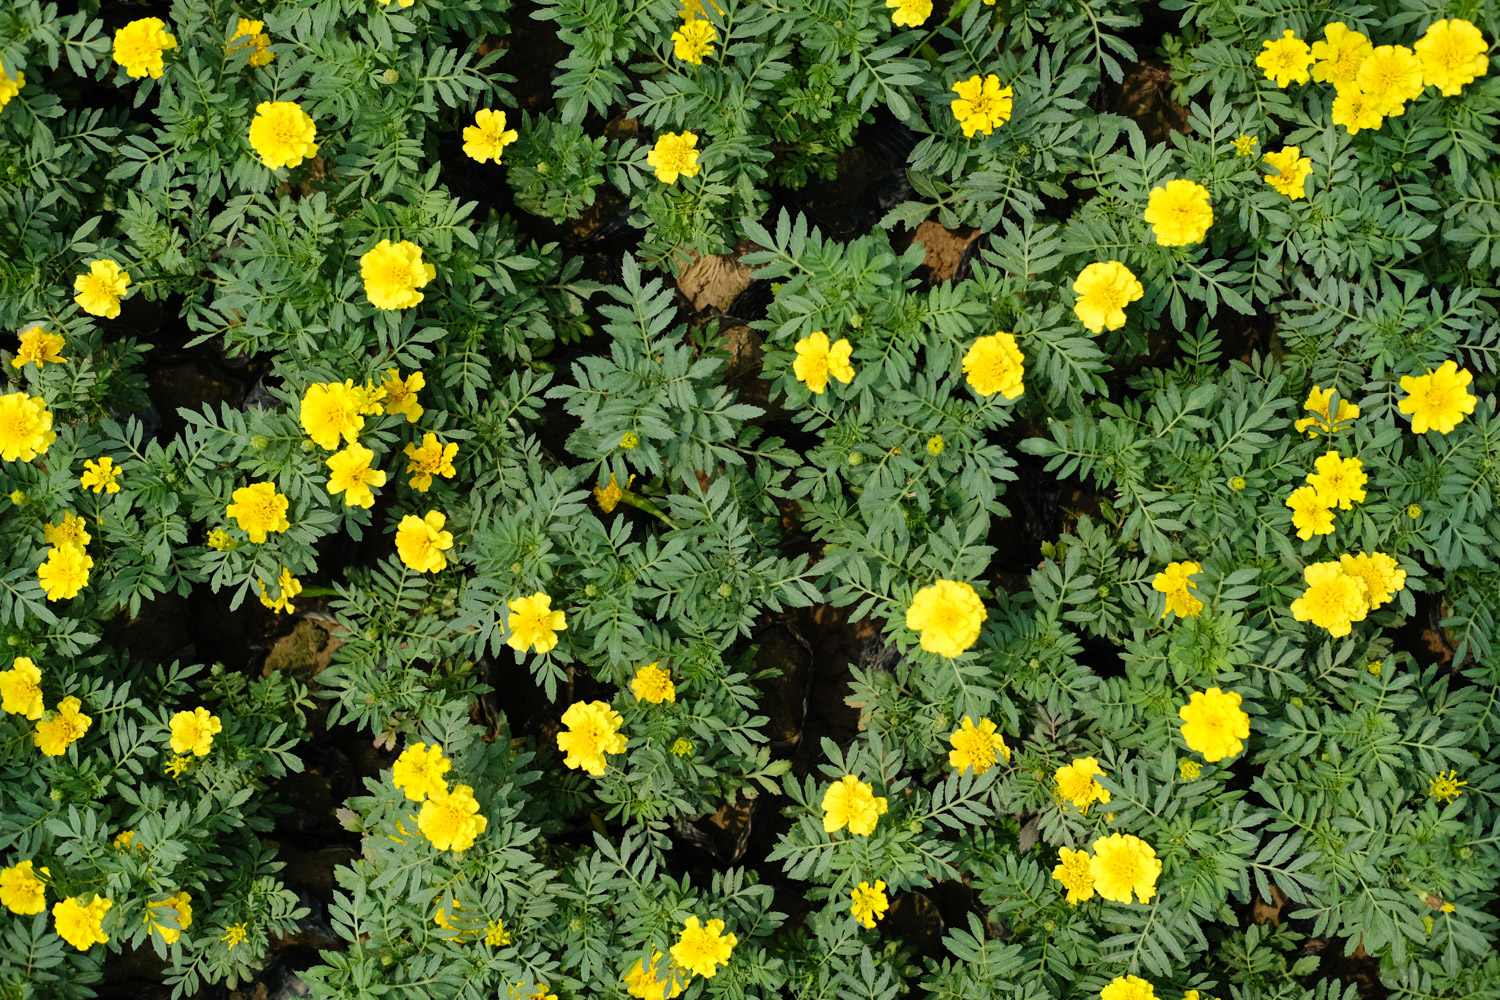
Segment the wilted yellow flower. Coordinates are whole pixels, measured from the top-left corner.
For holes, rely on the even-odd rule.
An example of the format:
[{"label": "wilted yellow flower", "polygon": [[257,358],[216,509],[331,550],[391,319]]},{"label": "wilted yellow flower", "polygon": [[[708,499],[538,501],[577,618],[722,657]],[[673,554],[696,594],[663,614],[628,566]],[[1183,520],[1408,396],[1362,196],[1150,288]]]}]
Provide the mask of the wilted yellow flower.
[{"label": "wilted yellow flower", "polygon": [[281,566],[278,579],[278,594],[275,598],[271,597],[265,584],[259,581],[260,595],[260,603],[274,613],[285,613],[289,615],[295,613],[295,607],[291,602],[303,589],[301,582],[292,574],[289,568]]},{"label": "wilted yellow flower", "polygon": [[1325,390],[1315,385],[1310,391],[1303,408],[1310,416],[1296,420],[1294,425],[1297,432],[1305,432],[1311,437],[1317,437],[1319,433],[1334,433],[1347,429],[1348,424],[1360,415],[1360,408],[1343,398],[1339,399],[1336,416],[1331,415],[1330,411],[1336,387]]},{"label": "wilted yellow flower", "polygon": [[97,494],[103,492],[112,494],[120,492],[118,480],[120,470],[110,457],[106,456],[95,460],[85,460],[85,471],[80,478],[81,485]]},{"label": "wilted yellow flower", "polygon": [[1450,770],[1446,773],[1439,771],[1433,778],[1429,779],[1429,796],[1450,803],[1454,801],[1462,794],[1461,787],[1466,786],[1468,782],[1457,779],[1455,770]]},{"label": "wilted yellow flower", "polygon": [[232,925],[226,929],[226,933],[218,939],[222,942],[227,943],[227,950],[231,951],[238,945],[245,942],[247,938],[247,926],[244,922]]},{"label": "wilted yellow flower", "polygon": [[264,165],[270,169],[295,168],[306,159],[312,159],[318,152],[315,123],[296,101],[273,102],[263,101],[257,107],[249,128],[249,143]]}]

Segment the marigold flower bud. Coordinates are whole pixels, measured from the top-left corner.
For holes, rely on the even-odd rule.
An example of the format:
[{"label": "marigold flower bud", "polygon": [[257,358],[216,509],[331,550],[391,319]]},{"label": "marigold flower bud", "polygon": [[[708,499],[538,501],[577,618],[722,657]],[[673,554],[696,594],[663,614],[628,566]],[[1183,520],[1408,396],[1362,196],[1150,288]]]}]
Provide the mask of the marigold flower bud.
[{"label": "marigold flower bud", "polygon": [[1229,482],[1230,488],[1236,491],[1240,491],[1245,489],[1247,485],[1246,479],[1242,476],[1234,476]]}]

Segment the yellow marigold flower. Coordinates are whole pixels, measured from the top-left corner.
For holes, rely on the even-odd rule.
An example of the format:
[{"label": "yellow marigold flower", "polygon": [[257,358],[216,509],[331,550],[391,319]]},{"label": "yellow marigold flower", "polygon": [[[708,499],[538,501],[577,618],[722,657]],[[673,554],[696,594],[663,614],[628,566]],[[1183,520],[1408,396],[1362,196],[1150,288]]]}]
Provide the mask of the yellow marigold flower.
[{"label": "yellow marigold flower", "polygon": [[1422,37],[1414,43],[1413,48],[1421,66],[1424,85],[1436,86],[1443,96],[1457,96],[1464,86],[1487,74],[1488,62],[1488,45],[1479,29],[1472,23],[1463,19],[1441,19],[1430,25]]},{"label": "yellow marigold flower", "polygon": [[457,443],[441,443],[434,434],[430,432],[424,434],[421,447],[408,443],[403,451],[409,461],[405,472],[414,473],[408,484],[420,492],[427,492],[430,488],[435,474],[451,479],[456,474],[453,462],[459,447]]},{"label": "yellow marigold flower", "polygon": [[123,830],[112,840],[112,845],[117,852],[124,852],[130,849],[134,846],[137,851],[145,850],[143,845],[132,845],[137,832],[133,830]]},{"label": "yellow marigold flower", "polygon": [[217,551],[226,551],[237,547],[237,543],[225,530],[215,528],[211,530],[207,535],[205,543],[207,547]]},{"label": "yellow marigold flower", "polygon": [[1353,85],[1339,89],[1332,106],[1331,120],[1336,125],[1342,125],[1350,135],[1354,135],[1365,129],[1378,130],[1384,122],[1384,116],[1381,112],[1382,105]]},{"label": "yellow marigold flower", "polygon": [[1165,186],[1154,187],[1150,193],[1147,207],[1143,216],[1145,222],[1151,224],[1157,243],[1166,246],[1177,246],[1202,243],[1213,222],[1213,213],[1209,193],[1204,186],[1189,180],[1178,178],[1166,182]]},{"label": "yellow marigold flower", "polygon": [[538,987],[534,992],[525,992],[526,983],[519,983],[510,988],[511,1000],[558,1000],[557,996],[549,992],[549,986],[540,982],[529,984]]},{"label": "yellow marigold flower", "polygon": [[1180,617],[1193,617],[1198,615],[1204,607],[1204,603],[1190,592],[1198,587],[1189,577],[1202,572],[1201,564],[1193,561],[1171,562],[1153,578],[1153,589],[1166,595],[1165,607],[1161,617],[1165,618],[1170,612]]},{"label": "yellow marigold flower", "polygon": [[1095,895],[1091,861],[1087,852],[1082,850],[1073,850],[1065,847],[1059,849],[1059,864],[1052,870],[1052,879],[1061,882],[1066,891],[1066,900],[1071,906],[1090,899]]},{"label": "yellow marigold flower", "polygon": [[709,20],[694,18],[683,23],[679,29],[673,32],[670,39],[674,46],[674,54],[676,58],[693,65],[701,65],[704,58],[713,54],[715,43],[718,37],[716,29]]},{"label": "yellow marigold flower", "polygon": [[931,456],[938,457],[943,453],[945,447],[945,443],[941,434],[931,436],[926,444],[926,449]]},{"label": "yellow marigold flower", "polygon": [[397,759],[392,768],[392,781],[395,788],[403,790],[406,798],[421,803],[431,794],[447,791],[447,783],[443,777],[451,768],[451,761],[445,757],[441,744],[414,743],[408,746]]},{"label": "yellow marigold flower", "polygon": [[189,894],[184,891],[161,901],[148,903],[143,919],[149,926],[152,931],[160,934],[167,945],[175,944],[180,938],[181,931],[192,925],[192,908]]},{"label": "yellow marigold flower", "polygon": [[657,966],[664,954],[654,948],[649,968],[644,968],[642,960],[638,959],[633,967],[624,976],[628,994],[641,1000],[671,1000],[682,992],[684,984],[675,965],[667,965],[658,979]]},{"label": "yellow marigold flower", "polygon": [[1202,769],[1202,765],[1195,761],[1187,759],[1182,759],[1179,763],[1179,771],[1183,780],[1191,782],[1197,780],[1201,775]]},{"label": "yellow marigold flower", "polygon": [[264,543],[269,532],[285,532],[291,526],[286,516],[289,508],[289,498],[277,492],[276,486],[268,481],[237,488],[232,494],[232,503],[226,506],[226,514],[237,522],[240,528],[246,531],[252,543]]},{"label": "yellow marigold flower", "polygon": [[1440,771],[1429,780],[1429,796],[1450,803],[1454,801],[1462,794],[1461,787],[1466,786],[1468,782],[1457,779],[1455,770],[1450,769],[1446,774]]},{"label": "yellow marigold flower", "polygon": [[1317,437],[1319,433],[1334,433],[1347,429],[1348,423],[1360,415],[1359,407],[1340,397],[1336,416],[1331,416],[1330,411],[1336,387],[1325,390],[1315,385],[1310,391],[1303,408],[1310,416],[1296,420],[1294,425],[1297,432],[1305,432],[1311,437]]},{"label": "yellow marigold flower", "polygon": [[97,460],[85,460],[85,473],[80,478],[81,485],[97,494],[103,492],[114,494],[120,491],[118,480],[120,470],[110,457],[105,456]]},{"label": "yellow marigold flower", "polygon": [[463,150],[466,155],[480,163],[491,161],[500,164],[504,148],[518,139],[518,131],[507,128],[507,117],[505,112],[486,108],[476,112],[476,125],[463,128]]},{"label": "yellow marigold flower", "polygon": [[72,599],[87,585],[93,560],[85,551],[72,546],[56,547],[49,549],[47,559],[38,568],[38,579],[49,601]]},{"label": "yellow marigold flower", "polygon": [[161,18],[151,17],[132,21],[116,31],[113,42],[113,61],[124,68],[128,76],[136,79],[148,76],[158,80],[164,72],[163,53],[177,47],[177,41],[174,36],[167,32],[165,22]]},{"label": "yellow marigold flower", "polygon": [[1349,634],[1352,629],[1352,623],[1364,620],[1368,609],[1365,584],[1363,580],[1345,572],[1337,561],[1309,564],[1304,570],[1304,581],[1308,585],[1303,595],[1292,603],[1291,608],[1296,621],[1308,621],[1328,631],[1331,637],[1340,638]]},{"label": "yellow marigold flower", "polygon": [[396,536],[396,547],[401,563],[418,572],[439,572],[447,567],[447,559],[443,553],[453,547],[453,535],[444,529],[447,517],[438,511],[430,511],[422,519],[414,515],[405,515],[399,525]]},{"label": "yellow marigold flower", "polygon": [[1256,57],[1256,64],[1264,71],[1266,78],[1274,81],[1279,88],[1286,88],[1291,82],[1308,83],[1310,76],[1309,68],[1314,58],[1307,43],[1295,37],[1292,29],[1285,29],[1282,38],[1263,41],[1263,51]]},{"label": "yellow marigold flower", "polygon": [[886,883],[878,879],[873,886],[864,880],[851,893],[851,912],[855,919],[867,929],[873,929],[889,909],[889,901],[886,892]]},{"label": "yellow marigold flower", "polygon": [[281,566],[278,581],[279,594],[274,598],[270,597],[266,584],[258,580],[261,604],[274,613],[285,613],[289,615],[295,613],[295,607],[291,602],[303,589],[301,582],[295,577],[287,567]]},{"label": "yellow marigold flower", "polygon": [[4,69],[3,61],[0,61],[0,110],[25,86],[24,72],[18,72],[14,78],[10,77]]},{"label": "yellow marigold flower", "polygon": [[907,612],[905,622],[907,628],[920,632],[921,649],[949,658],[957,657],[974,645],[988,615],[979,596],[969,583],[957,581],[940,580],[917,591]]},{"label": "yellow marigold flower", "polygon": [[[1468,390],[1473,378],[1472,373],[1465,369],[1459,369],[1454,361],[1446,359],[1436,371],[1429,368],[1425,376],[1403,376],[1400,381],[1400,388],[1408,394],[1398,405],[1399,412],[1412,417],[1412,432],[1419,434],[1434,430],[1447,435],[1468,415],[1474,412],[1477,398]],[[0,427],[4,418],[0,417]],[[8,450],[5,457],[10,458]]]},{"label": "yellow marigold flower", "polygon": [[960,771],[971,768],[975,775],[984,774],[1002,758],[1009,763],[1012,755],[1002,735],[997,732],[996,724],[988,718],[982,718],[977,727],[970,717],[965,715],[958,730],[949,735],[948,739],[953,748],[949,753],[949,764]]},{"label": "yellow marigold flower", "polygon": [[675,688],[669,670],[660,668],[658,660],[640,667],[630,683],[631,690],[637,699],[654,704],[660,704],[664,702],[675,702]]},{"label": "yellow marigold flower", "polygon": [[726,924],[720,919],[710,919],[706,925],[700,925],[699,918],[693,915],[686,920],[684,929],[670,951],[678,967],[689,973],[699,975],[705,978],[714,978],[719,964],[728,965],[733,948],[738,944],[735,934],[721,934]]},{"label": "yellow marigold flower", "polygon": [[691,741],[685,738],[678,737],[674,742],[671,748],[671,752],[675,755],[681,757],[686,757],[691,755],[693,750],[693,745]]},{"label": "yellow marigold flower", "polygon": [[424,295],[418,290],[436,277],[435,265],[422,260],[423,249],[407,240],[394,244],[388,239],[382,239],[375,247],[360,258],[361,273],[367,297],[371,304],[380,309],[396,310],[414,307],[423,301]]},{"label": "yellow marigold flower", "polygon": [[1137,976],[1117,977],[1100,991],[1100,1000],[1156,1000],[1153,985]]},{"label": "yellow marigold flower", "polygon": [[177,755],[171,758],[164,767],[164,773],[174,778],[179,778],[185,772],[190,769],[192,762],[192,758],[187,756]]},{"label": "yellow marigold flower", "polygon": [[793,375],[815,394],[822,394],[826,389],[830,376],[845,384],[852,382],[854,371],[851,362],[852,346],[849,340],[842,338],[831,344],[825,332],[816,331],[810,335],[799,340],[794,346],[796,356],[793,362]]},{"label": "yellow marigold flower", "polygon": [[1243,698],[1236,692],[1224,692],[1218,687],[1212,687],[1203,692],[1192,692],[1188,704],[1179,707],[1179,718],[1183,720],[1182,735],[1189,749],[1202,754],[1206,761],[1213,762],[1237,755],[1243,748],[1242,740],[1249,738],[1249,715],[1239,708]]},{"label": "yellow marigold flower", "polygon": [[1078,296],[1074,308],[1075,314],[1086,329],[1093,333],[1118,329],[1127,322],[1123,307],[1144,297],[1144,289],[1133,273],[1121,262],[1111,260],[1088,264],[1073,283],[1073,290]]},{"label": "yellow marigold flower", "polygon": [[56,710],[52,717],[38,722],[33,737],[35,744],[45,756],[61,756],[71,744],[85,735],[91,725],[91,717],[80,712],[81,700],[74,696],[69,696],[58,703]]},{"label": "yellow marigold flower", "polygon": [[327,486],[330,496],[344,492],[346,506],[357,506],[367,509],[373,505],[374,499],[372,487],[384,487],[388,474],[369,465],[375,455],[372,450],[356,443],[351,443],[342,450],[334,453],[325,462],[331,473]]},{"label": "yellow marigold flower", "polygon": [[341,383],[314,383],[308,386],[300,402],[299,417],[301,426],[318,446],[330,450],[338,449],[340,436],[348,443],[353,444],[364,425],[363,396],[353,385],[352,379]]},{"label": "yellow marigold flower", "polygon": [[1315,460],[1316,472],[1306,475],[1306,482],[1317,492],[1319,500],[1330,507],[1336,506],[1343,510],[1351,510],[1354,502],[1364,502],[1367,494],[1364,488],[1369,476],[1362,471],[1362,461],[1356,458],[1343,459],[1336,451],[1331,450]]},{"label": "yellow marigold flower", "polygon": [[1095,840],[1092,845],[1093,856],[1090,861],[1095,890],[1103,899],[1129,904],[1133,893],[1143,902],[1148,902],[1154,894],[1156,882],[1162,871],[1162,863],[1158,860],[1152,847],[1140,838],[1127,834],[1115,833]]},{"label": "yellow marigold flower", "polygon": [[385,379],[380,388],[383,392],[384,409],[385,415],[404,415],[408,423],[415,423],[421,416],[424,410],[417,400],[417,392],[425,386],[425,375],[419,371],[411,373],[404,381],[401,377],[398,369],[390,369],[385,372]]},{"label": "yellow marigold flower", "polygon": [[52,416],[42,397],[29,397],[23,391],[0,396],[0,460],[31,462],[38,455],[45,454],[57,436],[52,429]]},{"label": "yellow marigold flower", "polygon": [[1366,588],[1366,599],[1369,610],[1374,610],[1394,599],[1394,594],[1405,589],[1406,572],[1400,569],[1396,560],[1387,554],[1378,552],[1368,555],[1361,551],[1357,556],[1345,554],[1340,557],[1340,568],[1347,574],[1362,580]]},{"label": "yellow marigold flower", "polygon": [[598,505],[604,513],[612,513],[624,497],[625,491],[618,483],[615,475],[611,473],[607,484],[601,483],[592,491]]},{"label": "yellow marigold flower", "polygon": [[1236,157],[1247,157],[1253,155],[1253,148],[1258,142],[1256,137],[1241,132],[1236,139],[1231,140],[1231,144],[1235,150]]},{"label": "yellow marigold flower", "polygon": [[226,54],[246,48],[254,49],[248,57],[248,65],[258,68],[269,64],[274,60],[275,54],[269,51],[270,40],[268,35],[264,33],[264,22],[240,17],[234,34],[228,40],[232,42],[244,37],[246,41],[224,47]]},{"label": "yellow marigold flower", "polygon": [[1069,764],[1058,768],[1055,773],[1055,797],[1065,812],[1070,804],[1085,814],[1095,802],[1108,804],[1112,794],[1097,781],[1097,776],[1106,774],[1093,756],[1075,759]]},{"label": "yellow marigold flower", "polygon": [[67,359],[58,354],[65,345],[65,340],[61,334],[47,333],[41,324],[34,324],[19,333],[19,346],[16,355],[11,362],[12,366],[19,369],[30,363],[34,363],[40,370],[48,363],[64,363]]},{"label": "yellow marigold flower", "polygon": [[886,0],[885,7],[895,9],[891,16],[893,24],[899,27],[903,26],[916,27],[923,24],[931,14],[933,6],[931,0]]},{"label": "yellow marigold flower", "polygon": [[989,136],[996,127],[1008,122],[1012,116],[1013,104],[1013,90],[1009,85],[1001,89],[999,77],[995,73],[982,77],[977,75],[953,85],[952,90],[959,95],[949,103],[955,119],[960,125],[965,137],[972,138],[976,131]]},{"label": "yellow marigold flower", "polygon": [[679,134],[667,132],[660,135],[647,155],[647,164],[655,170],[656,178],[666,184],[674,184],[679,176],[696,177],[701,168],[698,162],[699,151],[695,147],[699,137],[689,130]]},{"label": "yellow marigold flower", "polygon": [[506,624],[511,633],[506,643],[513,649],[523,652],[530,648],[541,654],[549,653],[558,643],[557,632],[567,629],[565,612],[551,609],[551,596],[539,591],[530,596],[513,599],[508,602],[510,612]]},{"label": "yellow marigold flower", "polygon": [[317,155],[316,128],[314,121],[296,102],[273,102],[263,101],[258,106],[249,128],[249,141],[253,150],[268,169],[294,168]]},{"label": "yellow marigold flower", "polygon": [[1305,199],[1306,191],[1306,181],[1312,172],[1312,163],[1310,158],[1301,156],[1299,146],[1288,146],[1276,152],[1266,154],[1262,159],[1279,173],[1263,175],[1264,181],[1292,200]]},{"label": "yellow marigold flower", "polygon": [[484,941],[487,946],[494,947],[501,947],[511,944],[511,935],[504,927],[502,919],[496,919],[487,923],[484,935]]},{"label": "yellow marigold flower", "polygon": [[1350,29],[1342,21],[1334,21],[1325,26],[1323,40],[1313,42],[1309,53],[1314,61],[1310,71],[1312,80],[1323,83],[1329,83],[1340,89],[1346,88],[1353,83],[1363,62],[1374,50],[1367,36]]},{"label": "yellow marigold flower", "polygon": [[87,905],[82,904],[78,898],[70,897],[55,904],[52,910],[57,934],[78,950],[87,951],[94,943],[107,943],[110,937],[102,931],[102,920],[112,905],[111,901],[95,894],[93,900]]},{"label": "yellow marigold flower", "polygon": [[41,687],[41,671],[29,657],[15,657],[11,668],[0,673],[0,709],[9,714],[22,715],[29,721],[35,721],[41,718],[45,711]]},{"label": "yellow marigold flower", "polygon": [[[13,866],[0,869],[0,903],[16,915],[34,915],[45,910],[45,882],[35,873],[32,860],[24,860]],[[50,876],[49,868],[40,868],[41,875]]]},{"label": "yellow marigold flower", "polygon": [[227,943],[227,950],[231,951],[238,945],[245,942],[247,938],[247,926],[244,922],[228,926],[225,934],[218,939],[222,942]]},{"label": "yellow marigold flower", "polygon": [[558,749],[565,754],[564,764],[570,768],[583,770],[595,777],[603,776],[607,764],[606,755],[624,753],[629,738],[619,732],[624,718],[603,701],[573,703],[560,719],[567,730],[558,733],[556,739]]},{"label": "yellow marigold flower", "polygon": [[44,540],[50,545],[59,546],[69,546],[82,549],[91,541],[91,536],[87,531],[84,519],[70,512],[65,512],[60,523],[43,525]]},{"label": "yellow marigold flower", "polygon": [[627,450],[632,450],[640,445],[640,437],[636,432],[630,431],[622,435],[620,447]]},{"label": "yellow marigold flower", "polygon": [[1387,45],[1374,48],[1361,65],[1353,83],[1379,105],[1380,112],[1387,117],[1401,116],[1404,112],[1405,103],[1421,95],[1423,88],[1422,66],[1411,49],[1398,45]]},{"label": "yellow marigold flower", "polygon": [[862,782],[854,775],[848,775],[832,783],[824,795],[821,806],[824,811],[823,826],[825,832],[833,833],[847,826],[851,834],[869,836],[875,831],[879,816],[888,812],[887,798],[874,796],[872,785]]},{"label": "yellow marigold flower", "polygon": [[127,288],[131,281],[130,275],[115,262],[107,258],[90,261],[88,274],[75,275],[74,289],[76,293],[74,300],[84,311],[92,315],[113,319],[120,315],[120,301],[126,294]]},{"label": "yellow marigold flower", "polygon": [[970,386],[982,396],[990,396],[997,392],[1012,400],[1024,395],[1024,357],[1014,336],[1007,332],[999,331],[993,335],[979,338],[967,351],[962,361],[962,369]]},{"label": "yellow marigold flower", "polygon": [[479,813],[480,807],[474,796],[472,786],[458,784],[450,791],[432,786],[418,816],[418,829],[440,851],[462,851],[472,847],[477,837],[487,828],[487,818]]},{"label": "yellow marigold flower", "polygon": [[211,751],[213,736],[222,731],[221,720],[203,707],[198,707],[191,712],[181,711],[174,714],[170,721],[171,734],[169,744],[172,751],[177,754],[186,754],[190,752],[195,756],[205,756]]},{"label": "yellow marigold flower", "polygon": [[1295,489],[1284,504],[1293,511],[1293,524],[1300,539],[1309,540],[1315,535],[1324,535],[1333,533],[1334,514],[1331,503],[1313,487],[1306,486]]}]

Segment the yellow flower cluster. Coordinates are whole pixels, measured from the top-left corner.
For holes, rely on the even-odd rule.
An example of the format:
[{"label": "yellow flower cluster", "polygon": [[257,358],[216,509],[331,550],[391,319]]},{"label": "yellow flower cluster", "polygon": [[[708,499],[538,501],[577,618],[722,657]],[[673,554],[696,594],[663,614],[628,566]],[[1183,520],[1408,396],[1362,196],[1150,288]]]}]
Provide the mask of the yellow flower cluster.
[{"label": "yellow flower cluster", "polygon": [[1284,503],[1292,512],[1293,524],[1300,539],[1306,541],[1315,536],[1333,533],[1334,509],[1351,510],[1354,502],[1363,503],[1367,496],[1365,488],[1368,478],[1359,459],[1342,457],[1335,449],[1315,460],[1315,471],[1304,478],[1307,485],[1295,489]]},{"label": "yellow flower cluster", "polygon": [[1457,96],[1465,86],[1488,72],[1488,45],[1478,27],[1466,20],[1445,18],[1432,22],[1412,49],[1402,45],[1374,46],[1367,37],[1338,20],[1325,26],[1323,39],[1308,45],[1287,28],[1280,39],[1264,41],[1256,64],[1281,88],[1311,80],[1335,85],[1331,120],[1352,135],[1366,129],[1379,129],[1386,118],[1403,115],[1406,103],[1420,97],[1426,87],[1435,86],[1443,96]]},{"label": "yellow flower cluster", "polygon": [[487,826],[487,819],[482,813],[471,786],[460,784],[450,790],[444,777],[451,767],[451,761],[444,757],[442,746],[417,743],[408,746],[392,766],[392,783],[409,800],[424,803],[417,818],[418,829],[437,850],[458,852],[469,849]]},{"label": "yellow flower cluster", "polygon": [[1115,833],[1096,839],[1091,846],[1092,856],[1083,850],[1059,849],[1060,863],[1053,869],[1052,879],[1061,882],[1066,892],[1066,900],[1071,906],[1089,900],[1096,894],[1106,900],[1129,904],[1134,896],[1144,903],[1149,901],[1155,893],[1157,881],[1162,871],[1162,864],[1149,844],[1134,835]]},{"label": "yellow flower cluster", "polygon": [[1395,594],[1405,589],[1406,574],[1393,557],[1379,552],[1368,554],[1361,552],[1357,555],[1343,554],[1338,561],[1309,564],[1304,570],[1305,592],[1290,606],[1296,621],[1308,621],[1327,630],[1332,637],[1339,638],[1349,634],[1354,623],[1364,620],[1370,612],[1393,600]]},{"label": "yellow flower cluster", "polygon": [[44,539],[51,547],[45,560],[38,568],[38,579],[49,601],[69,599],[77,595],[88,582],[93,561],[85,549],[91,539],[83,519],[71,512],[65,512],[60,523],[44,525]]}]

